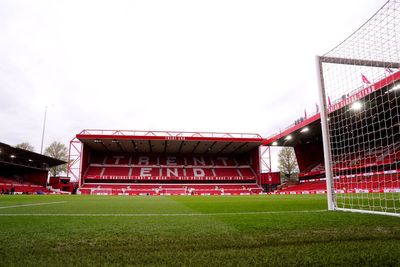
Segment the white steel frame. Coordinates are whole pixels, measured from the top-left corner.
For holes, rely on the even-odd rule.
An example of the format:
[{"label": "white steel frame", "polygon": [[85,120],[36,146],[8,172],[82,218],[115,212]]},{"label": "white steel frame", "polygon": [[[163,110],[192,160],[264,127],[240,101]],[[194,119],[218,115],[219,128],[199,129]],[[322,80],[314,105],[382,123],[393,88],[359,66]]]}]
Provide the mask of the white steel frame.
[{"label": "white steel frame", "polygon": [[[331,63],[342,64],[346,59],[325,57],[316,56],[316,64],[320,103],[321,109],[320,113],[321,115],[321,126],[323,141],[324,159],[326,178],[327,194],[328,210],[337,210],[342,211],[363,213],[394,216],[400,217],[400,214],[396,213],[387,212],[356,209],[341,208],[337,206],[336,199],[336,195],[334,187],[333,170],[332,166],[331,147],[329,127],[328,121],[329,117],[328,107],[326,101],[327,97],[325,91],[323,69],[323,63]],[[378,63],[374,61],[360,61],[360,65],[369,66],[374,66]],[[386,62],[380,62],[380,64],[384,66],[389,64],[394,66],[400,69],[400,63]],[[352,63],[356,64],[354,60]]]}]

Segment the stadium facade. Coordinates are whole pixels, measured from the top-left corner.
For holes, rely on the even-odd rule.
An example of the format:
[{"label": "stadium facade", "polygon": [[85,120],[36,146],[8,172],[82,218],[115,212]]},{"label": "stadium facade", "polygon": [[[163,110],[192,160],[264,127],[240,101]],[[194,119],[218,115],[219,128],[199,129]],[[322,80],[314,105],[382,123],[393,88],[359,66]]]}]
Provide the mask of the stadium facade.
[{"label": "stadium facade", "polygon": [[239,194],[244,195],[261,193],[263,184],[267,188],[280,183],[279,175],[273,174],[266,176],[261,174],[260,148],[264,140],[259,134],[247,133],[182,132],[174,131],[83,130],[70,142],[70,157],[69,174],[80,181],[80,193],[86,194],[149,195],[222,195]]}]

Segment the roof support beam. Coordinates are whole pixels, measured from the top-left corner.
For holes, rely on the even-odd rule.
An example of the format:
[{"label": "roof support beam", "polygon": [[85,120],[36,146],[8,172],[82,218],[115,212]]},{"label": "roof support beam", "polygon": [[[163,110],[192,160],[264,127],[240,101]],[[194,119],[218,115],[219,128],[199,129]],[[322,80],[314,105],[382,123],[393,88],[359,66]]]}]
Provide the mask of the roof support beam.
[{"label": "roof support beam", "polygon": [[178,153],[179,155],[181,152],[181,150],[185,142],[184,140],[182,143],[181,141],[181,144],[179,148]]},{"label": "roof support beam", "polygon": [[215,140],[210,147],[209,147],[205,153],[208,153],[212,150],[213,146],[217,143]]},{"label": "roof support beam", "polygon": [[194,147],[191,153],[193,154],[194,152],[197,148],[200,143],[200,141],[198,141],[196,145]]},{"label": "roof support beam", "polygon": [[138,153],[138,147],[135,141],[133,140],[130,141],[132,142],[134,149],[134,153]]},{"label": "roof support beam", "polygon": [[165,141],[164,144],[164,154],[168,153],[167,152],[167,142],[169,141]]},{"label": "roof support beam", "polygon": [[233,143],[231,142],[230,142],[226,145],[219,151],[218,152],[217,154],[221,153],[223,151]]},{"label": "roof support beam", "polygon": [[247,145],[247,143],[243,143],[243,144],[238,146],[237,148],[232,151],[232,153],[234,153],[241,149],[242,148]]},{"label": "roof support beam", "polygon": [[119,140],[113,140],[112,142],[117,144],[118,147],[122,153],[126,153],[125,152],[122,146],[121,145]]},{"label": "roof support beam", "polygon": [[110,151],[106,145],[101,141],[100,144],[104,147],[107,152],[111,152]]}]

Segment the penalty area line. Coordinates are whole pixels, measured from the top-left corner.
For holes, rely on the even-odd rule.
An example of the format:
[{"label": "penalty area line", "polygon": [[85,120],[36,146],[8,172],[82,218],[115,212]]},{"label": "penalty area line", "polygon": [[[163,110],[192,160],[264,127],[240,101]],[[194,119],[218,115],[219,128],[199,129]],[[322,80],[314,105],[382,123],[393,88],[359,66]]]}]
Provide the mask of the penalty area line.
[{"label": "penalty area line", "polygon": [[56,204],[65,203],[68,201],[60,201],[58,202],[49,202],[39,203],[23,204],[19,205],[5,206],[0,206],[0,209],[15,208],[21,207],[38,206],[45,205]]},{"label": "penalty area line", "polygon": [[194,216],[222,216],[229,215],[227,216],[234,215],[248,215],[271,214],[275,214],[298,213],[309,213],[328,212],[328,210],[304,210],[302,211],[276,211],[254,212],[244,212],[212,213],[169,213],[171,214],[165,213],[160,213],[140,214],[136,213],[116,214],[98,214],[92,213],[70,214],[66,213],[62,214],[37,213],[27,213],[23,214],[23,213],[19,214],[15,213],[11,214],[0,214],[0,216],[47,216],[52,217],[50,216],[59,217],[166,217],[185,216],[189,217]]}]

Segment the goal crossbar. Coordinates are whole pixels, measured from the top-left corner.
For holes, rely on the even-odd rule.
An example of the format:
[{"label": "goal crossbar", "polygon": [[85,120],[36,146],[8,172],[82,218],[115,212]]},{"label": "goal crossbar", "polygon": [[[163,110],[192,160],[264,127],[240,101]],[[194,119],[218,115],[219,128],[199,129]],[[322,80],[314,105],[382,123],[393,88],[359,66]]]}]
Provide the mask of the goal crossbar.
[{"label": "goal crossbar", "polygon": [[369,67],[390,68],[394,68],[399,69],[400,67],[400,63],[398,62],[377,61],[375,60],[367,60],[350,58],[334,57],[322,56],[320,57],[319,58],[321,62],[321,63],[325,63],[340,64],[349,65],[364,66]]}]

